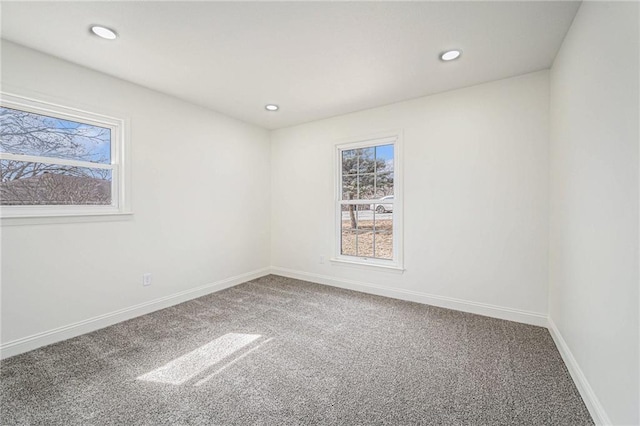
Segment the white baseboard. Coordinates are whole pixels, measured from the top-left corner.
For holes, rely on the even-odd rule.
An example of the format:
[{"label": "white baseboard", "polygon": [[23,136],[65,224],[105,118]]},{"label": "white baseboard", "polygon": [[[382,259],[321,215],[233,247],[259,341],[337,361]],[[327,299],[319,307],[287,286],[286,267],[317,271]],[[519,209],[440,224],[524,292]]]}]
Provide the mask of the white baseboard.
[{"label": "white baseboard", "polygon": [[0,345],[0,359],[6,358],[16,355],[47,345],[71,338],[158,310],[162,309],[243,283],[270,274],[270,268],[264,268],[246,273],[184,291],[98,316],[15,340]]},{"label": "white baseboard", "polygon": [[612,425],[611,421],[608,416],[573,355],[567,344],[550,316],[548,319],[548,328],[553,339],[576,386],[584,402],[596,425]]},{"label": "white baseboard", "polygon": [[442,296],[408,290],[374,285],[367,283],[294,270],[278,267],[272,267],[271,270],[273,274],[357,291],[435,306],[506,320],[538,326],[547,327],[547,314],[526,311]]}]

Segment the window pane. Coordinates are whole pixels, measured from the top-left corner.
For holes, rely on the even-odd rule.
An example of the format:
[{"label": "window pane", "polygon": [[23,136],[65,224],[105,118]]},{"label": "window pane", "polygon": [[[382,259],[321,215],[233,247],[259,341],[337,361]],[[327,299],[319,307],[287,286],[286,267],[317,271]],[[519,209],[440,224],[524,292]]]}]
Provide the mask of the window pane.
[{"label": "window pane", "polygon": [[361,211],[358,217],[358,245],[357,256],[364,257],[374,257],[374,241],[373,237],[374,225],[374,216],[373,211],[368,208],[371,206],[361,206],[367,210]]},{"label": "window pane", "polygon": [[392,195],[394,194],[394,178],[392,172],[385,172],[381,173],[376,173],[376,182],[375,184],[376,188],[375,195],[371,198],[379,198]]},{"label": "window pane", "polygon": [[357,186],[358,182],[356,176],[342,176],[342,200],[348,200],[357,199]]},{"label": "window pane", "polygon": [[393,172],[394,154],[394,145],[384,145],[375,147],[376,169],[377,172]]},{"label": "window pane", "polygon": [[375,211],[379,214],[386,213],[392,213],[394,208],[394,196],[387,196],[379,199],[374,203],[369,206],[371,211]]},{"label": "window pane", "polygon": [[374,186],[375,182],[375,174],[371,173],[371,174],[358,175],[358,199],[370,199],[375,198],[375,190]]},{"label": "window pane", "polygon": [[111,130],[106,128],[8,108],[0,107],[0,152],[76,160],[107,164],[111,163]]},{"label": "window pane", "polygon": [[356,150],[358,157],[358,174],[369,173],[374,173],[376,164],[375,163],[375,150],[374,146],[369,148],[364,148]]},{"label": "window pane", "polygon": [[391,212],[379,214],[376,211],[375,216],[375,230],[374,234],[375,246],[375,252],[374,257],[377,258],[392,260],[393,258],[393,221]]},{"label": "window pane", "polygon": [[356,150],[346,150],[342,152],[342,171],[343,175],[353,174],[357,174],[357,157]]},{"label": "window pane", "polygon": [[349,256],[356,256],[357,236],[357,231],[343,228],[342,232],[341,243],[341,254]]},{"label": "window pane", "polygon": [[375,197],[383,197],[393,195],[394,191],[394,146],[392,145],[376,146],[376,192]]},{"label": "window pane", "polygon": [[0,160],[0,204],[5,205],[107,205],[111,204],[111,183],[112,177],[111,170],[97,169],[39,163],[4,160]]},{"label": "window pane", "polygon": [[357,237],[358,219],[359,213],[358,208],[363,206],[352,205],[341,205],[341,254],[345,255],[356,256],[357,254]]}]

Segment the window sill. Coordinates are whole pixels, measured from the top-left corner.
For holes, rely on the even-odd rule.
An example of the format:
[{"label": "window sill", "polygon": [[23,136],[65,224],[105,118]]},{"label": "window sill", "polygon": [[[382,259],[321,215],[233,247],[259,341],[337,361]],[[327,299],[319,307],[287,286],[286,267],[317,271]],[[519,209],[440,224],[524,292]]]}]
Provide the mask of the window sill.
[{"label": "window sill", "polygon": [[352,267],[370,270],[378,270],[386,272],[393,273],[402,274],[405,270],[404,268],[399,266],[393,265],[388,265],[372,263],[358,262],[356,261],[338,258],[331,258],[330,262],[337,265],[342,266]]},{"label": "window sill", "polygon": [[30,225],[53,224],[79,223],[98,222],[108,222],[129,220],[133,216],[133,212],[108,212],[64,213],[52,213],[48,214],[43,212],[41,214],[29,216],[30,215],[0,217],[0,224],[3,226],[19,226]]}]

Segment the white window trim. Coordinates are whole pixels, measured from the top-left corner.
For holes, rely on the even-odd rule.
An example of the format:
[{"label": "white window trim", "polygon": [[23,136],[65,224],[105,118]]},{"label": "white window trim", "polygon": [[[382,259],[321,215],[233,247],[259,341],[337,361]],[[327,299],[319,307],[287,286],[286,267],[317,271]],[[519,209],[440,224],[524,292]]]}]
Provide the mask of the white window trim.
[{"label": "white window trim", "polygon": [[111,130],[111,163],[107,164],[46,157],[4,153],[0,153],[0,159],[5,159],[31,161],[45,161],[49,163],[68,165],[98,169],[107,169],[112,171],[112,182],[111,187],[112,201],[111,205],[74,205],[0,206],[0,216],[2,220],[2,225],[18,225],[32,223],[41,223],[75,221],[74,218],[85,217],[94,217],[132,214],[130,203],[130,167],[128,155],[128,119],[114,117],[15,94],[15,93],[0,92],[0,104],[5,107],[108,128]]},{"label": "white window trim", "polygon": [[[330,259],[332,263],[347,266],[362,267],[384,271],[397,272],[404,272],[403,251],[403,183],[402,156],[402,130],[395,130],[339,141],[336,145],[334,176],[334,187],[335,191],[334,202],[335,225],[334,244],[334,257]],[[342,201],[342,151],[346,150],[372,146],[394,144],[394,211],[392,216],[393,220],[393,260],[367,258],[355,256],[341,255],[341,228],[342,214],[340,206]],[[367,202],[361,202],[357,200],[352,200],[352,204],[371,204]]]}]

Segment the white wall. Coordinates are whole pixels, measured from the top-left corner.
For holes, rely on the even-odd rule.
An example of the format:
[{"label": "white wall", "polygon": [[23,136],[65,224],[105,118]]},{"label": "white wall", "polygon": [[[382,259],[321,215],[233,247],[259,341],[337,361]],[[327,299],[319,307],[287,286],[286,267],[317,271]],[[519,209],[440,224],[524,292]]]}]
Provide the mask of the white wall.
[{"label": "white wall", "polygon": [[[120,221],[16,226],[2,226],[2,343],[7,344],[23,338],[211,283],[269,267],[269,154],[269,136],[267,131],[176,99],[12,44],[2,42],[2,81],[4,90],[22,88],[41,93],[60,102],[121,114],[130,117],[133,161],[133,216]],[[141,287],[143,272],[154,274],[151,287]]]},{"label": "white wall", "polygon": [[638,170],[639,114],[639,62],[638,2],[583,2],[553,66],[550,79],[551,85],[550,213],[550,318],[557,328],[605,413],[601,418],[616,425],[637,425],[640,421],[638,414],[639,341],[638,316],[639,180]]},{"label": "white wall", "polygon": [[[324,282],[375,292],[468,310],[493,314],[477,304],[486,304],[506,308],[507,317],[536,322],[541,317],[546,324],[548,268],[548,71],[530,74],[284,129],[272,131],[272,193],[271,248],[272,264],[280,272]],[[404,247],[406,271],[402,274],[368,270],[318,261],[320,256],[332,257],[334,244],[334,161],[336,140],[401,128],[404,133]],[[524,316],[510,316],[514,311],[526,311]],[[364,288],[358,282],[386,289]],[[527,318],[527,313],[538,313],[538,318]]]}]

